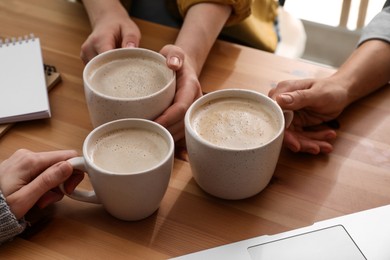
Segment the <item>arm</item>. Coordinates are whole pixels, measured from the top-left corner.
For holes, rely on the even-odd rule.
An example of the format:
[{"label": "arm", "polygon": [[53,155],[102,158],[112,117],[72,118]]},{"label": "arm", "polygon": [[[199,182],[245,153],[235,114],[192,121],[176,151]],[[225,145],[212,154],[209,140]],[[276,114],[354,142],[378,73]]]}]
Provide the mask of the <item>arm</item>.
[{"label": "arm", "polygon": [[296,111],[292,129],[286,130],[285,143],[292,151],[301,151],[316,154],[320,152],[328,153],[332,151],[331,141],[336,137],[335,131],[328,129],[316,131],[304,131],[303,127],[316,126],[336,118],[349,104],[365,96],[381,87],[390,81],[390,43],[379,40],[369,40],[358,47],[335,74],[327,78],[321,79],[309,79],[297,81],[290,81],[280,82],[276,88],[270,91],[269,95],[276,100],[283,109],[290,109]]},{"label": "arm", "polygon": [[334,75],[324,79],[313,79],[297,81],[291,81],[281,82],[276,89],[270,91],[270,96],[276,99],[282,108],[295,110],[295,118],[291,128],[286,131],[285,138],[285,145],[294,151],[301,151],[315,154],[320,152],[329,153],[332,149],[331,141],[335,140],[336,134],[333,130],[326,129],[324,130],[310,131],[304,130],[303,127],[318,125],[335,118],[343,111],[346,106],[372,92],[389,82],[390,78],[390,35],[389,31],[390,11],[390,1],[387,0],[383,9],[364,29],[361,37],[359,41],[359,46]]},{"label": "arm", "polygon": [[177,89],[173,105],[166,110],[156,121],[161,124],[167,127],[174,137],[175,141],[181,139],[184,135],[184,116],[186,111],[193,102],[202,95],[200,84],[198,79],[208,55],[220,32],[231,14],[231,6],[211,3],[202,3],[191,6],[186,14],[183,25],[179,33],[174,45],[167,45],[160,52],[167,57],[168,66],[175,70],[177,74]]},{"label": "arm", "polygon": [[[330,120],[338,116],[346,106],[360,98],[365,96],[388,83],[390,79],[390,44],[379,40],[372,40],[364,43],[354,51],[344,64],[340,67],[338,71],[328,78],[296,81],[288,81],[279,83],[276,89],[270,90],[270,95],[275,98],[282,107],[286,109],[299,109],[311,106],[310,107],[323,114],[329,114],[324,119]],[[318,121],[301,123],[307,126],[310,125],[318,124]],[[336,105],[331,108],[326,106],[330,101]]]},{"label": "arm", "polygon": [[120,2],[119,0],[83,0],[92,28],[92,32],[82,46],[80,55],[84,63],[86,63],[96,55],[111,49],[123,47],[138,47],[141,36],[139,28],[130,18],[127,12]]},{"label": "arm", "polygon": [[[241,0],[237,1],[227,0],[176,0],[178,7],[179,12],[181,16],[185,17],[187,12],[193,6],[202,3],[211,3],[230,6],[232,10],[231,11],[227,21],[226,22],[226,26],[235,25],[242,21],[250,15],[252,11],[253,0]],[[274,0],[269,0],[272,1]]]},{"label": "arm", "polygon": [[193,6],[189,9],[184,20],[184,22],[179,34],[175,42],[175,45],[181,48],[186,53],[186,57],[198,76],[199,76],[207,57],[215,41],[230,15],[231,13],[231,7],[227,5],[208,3],[202,3]]},{"label": "arm", "polygon": [[344,86],[347,90],[347,96],[344,108],[351,103],[364,96],[365,96],[386,84],[390,81],[390,43],[379,40],[370,40],[362,44],[341,67],[338,72],[335,73],[334,78],[340,82],[344,82]]}]

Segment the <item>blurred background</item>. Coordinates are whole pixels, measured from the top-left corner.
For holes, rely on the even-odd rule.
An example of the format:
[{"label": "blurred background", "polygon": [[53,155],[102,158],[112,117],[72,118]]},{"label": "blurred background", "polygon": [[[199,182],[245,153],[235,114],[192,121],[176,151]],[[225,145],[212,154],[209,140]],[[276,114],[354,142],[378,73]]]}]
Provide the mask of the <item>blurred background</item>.
[{"label": "blurred background", "polygon": [[[380,12],[386,0],[289,0],[280,1],[285,12],[302,22],[306,35],[306,39],[304,51],[299,56],[304,59],[334,67],[340,66],[355,48],[362,29],[376,14]],[[286,26],[291,26],[291,22]]]}]

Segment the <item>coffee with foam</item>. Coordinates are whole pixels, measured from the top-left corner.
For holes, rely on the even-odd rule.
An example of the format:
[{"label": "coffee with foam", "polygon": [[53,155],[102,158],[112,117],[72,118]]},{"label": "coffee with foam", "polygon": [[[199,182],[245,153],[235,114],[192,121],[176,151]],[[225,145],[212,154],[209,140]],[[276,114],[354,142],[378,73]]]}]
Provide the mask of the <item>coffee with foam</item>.
[{"label": "coffee with foam", "polygon": [[90,157],[97,166],[108,171],[118,173],[134,173],[151,169],[155,167],[162,162],[167,155],[169,150],[169,146],[165,139],[159,134],[149,130],[138,128],[124,128],[106,133],[96,140],[90,152]]},{"label": "coffee with foam", "polygon": [[166,86],[172,77],[172,72],[167,68],[165,64],[149,57],[133,57],[127,58],[123,58],[110,60],[106,60],[91,73],[90,77],[90,81],[95,90],[103,94],[114,97],[123,98],[138,98],[151,95],[159,91]]},{"label": "coffee with foam", "polygon": [[193,113],[191,120],[192,128],[205,140],[215,145],[226,148],[237,149],[248,149],[258,147],[272,140],[278,133],[280,126],[273,112],[268,108],[262,105],[258,102],[250,99],[240,98],[219,98],[202,105]]},{"label": "coffee with foam", "polygon": [[92,124],[94,128],[108,122],[120,119],[129,118],[138,118],[154,120],[164,112],[171,105],[175,95],[176,89],[176,73],[167,66],[165,57],[159,53],[151,50],[139,48],[119,48],[104,52],[94,57],[85,67],[83,73],[83,77],[85,97]]}]

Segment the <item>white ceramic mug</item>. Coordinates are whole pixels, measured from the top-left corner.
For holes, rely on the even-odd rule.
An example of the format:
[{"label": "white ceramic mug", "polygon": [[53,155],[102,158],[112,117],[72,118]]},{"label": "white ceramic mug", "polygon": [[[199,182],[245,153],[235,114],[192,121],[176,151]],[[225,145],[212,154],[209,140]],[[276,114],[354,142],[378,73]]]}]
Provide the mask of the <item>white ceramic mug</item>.
[{"label": "white ceramic mug", "polygon": [[147,217],[157,210],[167,189],[173,167],[174,153],[174,141],[170,133],[162,126],[152,121],[141,119],[121,119],[104,124],[94,129],[86,138],[83,145],[83,156],[73,158],[69,160],[74,168],[87,173],[90,179],[93,189],[92,191],[87,191],[76,188],[73,193],[65,195],[80,201],[102,204],[106,211],[116,218],[129,221],[142,219]]},{"label": "white ceramic mug", "polygon": [[283,112],[277,103],[269,97],[255,91],[238,89],[227,89],[213,92],[205,95],[193,103],[185,115],[185,130],[186,144],[193,177],[200,187],[206,192],[219,198],[236,200],[250,197],[262,191],[268,184],[275,170],[281,149],[285,128],[291,123],[293,116],[292,111]]},{"label": "white ceramic mug", "polygon": [[91,60],[85,67],[83,72],[84,90],[90,116],[92,123],[94,127],[113,120],[125,118],[141,118],[153,120],[171,105],[175,94],[176,82],[175,72],[167,67],[166,62],[166,58],[160,54],[151,50],[140,48],[122,48],[108,51],[98,55]]}]

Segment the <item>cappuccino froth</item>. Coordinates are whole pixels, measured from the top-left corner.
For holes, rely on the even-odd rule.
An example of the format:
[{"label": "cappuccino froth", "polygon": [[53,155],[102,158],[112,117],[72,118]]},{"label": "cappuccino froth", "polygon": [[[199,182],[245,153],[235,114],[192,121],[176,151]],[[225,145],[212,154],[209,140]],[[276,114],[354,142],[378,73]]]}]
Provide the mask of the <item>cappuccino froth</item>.
[{"label": "cappuccino froth", "polygon": [[272,111],[253,100],[241,98],[221,98],[207,103],[198,108],[193,114],[191,120],[192,127],[204,140],[221,147],[236,149],[247,149],[260,146],[274,138],[277,135],[280,123],[277,122]]},{"label": "cappuccino froth", "polygon": [[149,58],[137,58],[133,57],[129,58],[118,59],[107,62],[98,68],[96,70],[90,77],[91,84],[95,90],[103,94],[110,96],[122,98],[137,98],[147,96],[157,92],[165,87],[172,75],[168,73],[169,71],[165,65]]},{"label": "cappuccino froth", "polygon": [[169,149],[168,144],[162,136],[154,132],[139,128],[131,128],[112,131],[105,134],[95,141],[94,147],[91,150],[90,156],[92,160],[97,166],[110,172],[123,173],[134,173],[153,168],[162,162],[168,153]]}]

